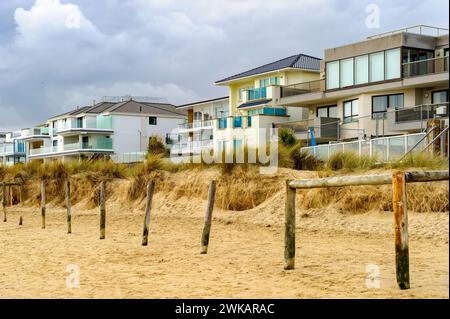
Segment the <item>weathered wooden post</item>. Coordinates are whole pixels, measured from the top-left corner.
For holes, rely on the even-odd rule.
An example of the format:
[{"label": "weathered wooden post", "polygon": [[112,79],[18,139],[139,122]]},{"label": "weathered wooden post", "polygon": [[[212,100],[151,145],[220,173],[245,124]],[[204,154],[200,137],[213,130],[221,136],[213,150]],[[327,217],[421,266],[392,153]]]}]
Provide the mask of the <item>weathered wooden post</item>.
[{"label": "weathered wooden post", "polygon": [[19,221],[19,226],[22,226],[23,224],[23,220],[22,216],[20,216]]},{"label": "weathered wooden post", "polygon": [[148,243],[149,228],[151,213],[152,201],[155,185],[155,183],[156,182],[152,181],[148,183],[147,190],[147,196],[146,207],[144,223],[143,236],[142,245],[147,247]]},{"label": "weathered wooden post", "polygon": [[6,205],[7,205],[6,201],[7,199],[6,190],[6,186],[4,183],[2,186],[3,199],[2,197],[2,205],[4,216],[4,222],[7,222],[7,214],[6,209],[7,211]]},{"label": "weathered wooden post", "polygon": [[65,186],[66,194],[66,199],[67,217],[67,228],[68,234],[71,234],[71,195],[70,186],[70,182],[67,178],[66,183],[66,188]]},{"label": "weathered wooden post", "polygon": [[11,185],[13,184],[9,185],[9,199],[10,197],[9,203],[9,207],[12,207],[14,203],[14,197],[13,190],[14,192],[13,185]]},{"label": "weathered wooden post", "polygon": [[201,242],[201,254],[207,254],[209,243],[210,233],[212,222],[212,215],[215,201],[216,185],[216,181],[213,180],[210,184],[208,194],[208,202],[205,214],[205,222],[202,235]]},{"label": "weathered wooden post", "polygon": [[396,273],[396,278],[400,289],[410,289],[409,264],[408,223],[406,190],[406,181],[404,172],[397,171],[393,173],[392,181],[393,191],[393,202],[394,220],[395,242]]},{"label": "weathered wooden post", "polygon": [[42,229],[45,229],[46,227],[46,210],[45,185],[45,180],[42,180],[41,183],[40,187],[41,189],[41,211],[42,225]]},{"label": "weathered wooden post", "polygon": [[289,186],[290,180],[286,181],[286,193],[285,216],[285,251],[284,253],[285,261],[284,270],[290,270],[295,268],[295,213],[295,205],[296,189]]},{"label": "weathered wooden post", "polygon": [[105,182],[103,181],[100,186],[100,240],[105,239],[105,234],[106,234],[105,230],[106,224],[106,207],[105,202],[106,196]]}]

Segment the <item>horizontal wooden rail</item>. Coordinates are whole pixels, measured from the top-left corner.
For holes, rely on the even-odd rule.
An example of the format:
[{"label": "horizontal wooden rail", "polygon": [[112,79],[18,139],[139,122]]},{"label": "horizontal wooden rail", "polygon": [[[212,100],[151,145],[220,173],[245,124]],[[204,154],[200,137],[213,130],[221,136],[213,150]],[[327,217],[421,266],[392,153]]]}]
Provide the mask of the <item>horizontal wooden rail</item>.
[{"label": "horizontal wooden rail", "polygon": [[[382,175],[372,175],[350,176],[339,176],[327,178],[302,180],[293,180],[288,183],[289,187],[297,189],[307,189],[316,188],[333,187],[354,186],[392,184],[392,174],[384,174]],[[430,171],[422,172],[418,171],[414,172],[405,172],[406,183],[419,182],[427,182],[449,180],[449,172],[447,169],[442,171]]]},{"label": "horizontal wooden rail", "polygon": [[19,186],[23,185],[21,183],[7,182],[0,182],[0,187],[5,186]]}]

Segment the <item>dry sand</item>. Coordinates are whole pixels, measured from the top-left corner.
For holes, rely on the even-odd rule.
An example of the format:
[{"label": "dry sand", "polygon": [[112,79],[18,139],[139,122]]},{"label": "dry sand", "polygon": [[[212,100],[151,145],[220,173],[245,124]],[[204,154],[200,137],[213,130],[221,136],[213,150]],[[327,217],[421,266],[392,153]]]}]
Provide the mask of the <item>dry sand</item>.
[{"label": "dry sand", "polygon": [[[107,229],[106,240],[99,240],[98,210],[85,210],[83,202],[73,207],[73,235],[66,234],[65,209],[48,205],[47,229],[41,229],[39,209],[19,206],[9,209],[7,223],[0,222],[0,297],[5,298],[449,298],[449,284],[448,213],[410,213],[410,256],[411,290],[402,291],[397,288],[395,277],[392,213],[378,212],[350,215],[332,210],[312,210],[298,213],[296,270],[283,271],[283,232],[284,196],[281,192],[255,209],[242,212],[215,210],[209,251],[208,255],[199,255],[205,201],[186,197],[170,202],[162,192],[155,195],[148,248],[142,247],[143,201],[136,203],[134,211],[121,199],[110,199],[107,205]],[[381,287],[377,289],[366,288],[366,264],[375,264],[380,267]],[[80,267],[80,288],[66,288],[66,266],[73,263]],[[24,226],[18,226],[19,216],[23,216]]]}]

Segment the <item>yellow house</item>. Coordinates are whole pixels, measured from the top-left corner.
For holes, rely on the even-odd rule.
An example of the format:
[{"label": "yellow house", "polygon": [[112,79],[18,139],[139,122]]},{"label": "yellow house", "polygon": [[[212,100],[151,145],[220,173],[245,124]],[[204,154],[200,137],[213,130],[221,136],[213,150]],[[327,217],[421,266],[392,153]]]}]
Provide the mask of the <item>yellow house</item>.
[{"label": "yellow house", "polygon": [[271,116],[288,116],[290,120],[298,120],[308,115],[297,108],[290,109],[272,103],[272,97],[276,96],[281,86],[288,86],[291,84],[314,81],[320,79],[320,59],[315,57],[302,54],[298,54],[228,77],[214,83],[219,86],[228,86],[229,90],[229,116],[248,116],[259,114]]}]

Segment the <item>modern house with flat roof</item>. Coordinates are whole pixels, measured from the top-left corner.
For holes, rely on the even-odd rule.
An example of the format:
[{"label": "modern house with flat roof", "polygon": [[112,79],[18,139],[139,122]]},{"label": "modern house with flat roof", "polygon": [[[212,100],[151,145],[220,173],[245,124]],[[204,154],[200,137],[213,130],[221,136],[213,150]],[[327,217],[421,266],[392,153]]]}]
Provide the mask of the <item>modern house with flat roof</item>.
[{"label": "modern house with flat roof", "polygon": [[[421,132],[425,130],[427,120],[437,118],[448,119],[449,51],[449,38],[447,29],[419,26],[398,30],[370,37],[362,41],[324,50],[324,59],[320,65],[320,79],[282,85],[278,91],[279,95],[273,97],[272,104],[308,108],[308,119],[303,121],[295,121],[287,124],[294,129],[299,138],[311,142],[313,136],[317,144],[341,141],[348,141]],[[287,125],[281,121],[275,126],[282,127]]]},{"label": "modern house with flat roof", "polygon": [[120,162],[127,161],[126,158],[133,158],[133,154],[141,154],[142,160],[148,148],[149,138],[153,136],[158,136],[165,141],[168,134],[186,119],[186,112],[182,110],[177,110],[172,104],[135,101],[131,99],[119,102],[102,102],[91,106],[81,107],[49,119],[46,124],[38,128],[22,130],[20,138],[26,143],[27,160],[73,160],[86,159],[105,156],[110,156]]}]

